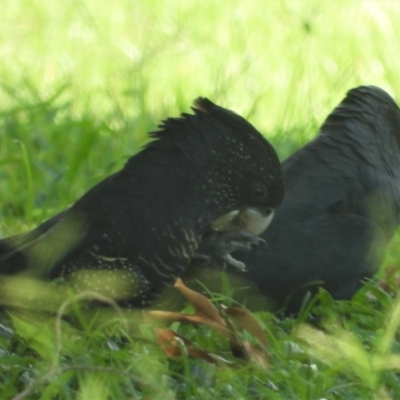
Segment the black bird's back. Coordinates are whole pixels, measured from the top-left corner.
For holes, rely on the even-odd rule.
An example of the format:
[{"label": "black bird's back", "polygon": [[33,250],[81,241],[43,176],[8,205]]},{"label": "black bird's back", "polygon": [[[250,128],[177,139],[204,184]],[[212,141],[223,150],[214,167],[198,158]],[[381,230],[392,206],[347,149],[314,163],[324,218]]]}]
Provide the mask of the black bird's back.
[{"label": "black bird's back", "polygon": [[[89,290],[98,289],[92,271],[101,271],[108,288],[119,277],[123,288],[111,290],[110,296],[120,298],[134,306],[146,305],[188,267],[202,237],[210,232],[213,222],[221,217],[234,211],[240,215],[250,208],[256,208],[262,214],[276,208],[282,200],[283,192],[280,163],[273,148],[252,125],[236,114],[214,104],[209,100],[200,98],[195,103],[194,114],[184,114],[179,118],[171,118],[164,121],[159,130],[149,135],[154,139],[143,150],[128,160],[124,167],[92,188],[69,208],[28,233],[0,241],[0,273],[13,274],[21,271],[44,279],[69,278],[78,274]],[[253,183],[265,188],[261,196],[253,195],[251,190]]]},{"label": "black bird's back", "polygon": [[338,299],[349,299],[361,285],[361,281],[372,276],[379,268],[386,245],[392,237],[399,222],[400,200],[400,110],[391,97],[381,89],[371,86],[353,89],[323,124],[317,137],[286,160],[282,165],[285,188],[285,197],[270,226],[261,236],[267,243],[267,250],[241,254],[238,258],[249,267],[248,277],[264,294],[282,305],[286,302],[289,310],[298,310],[307,291],[315,293],[318,286],[322,286]]}]

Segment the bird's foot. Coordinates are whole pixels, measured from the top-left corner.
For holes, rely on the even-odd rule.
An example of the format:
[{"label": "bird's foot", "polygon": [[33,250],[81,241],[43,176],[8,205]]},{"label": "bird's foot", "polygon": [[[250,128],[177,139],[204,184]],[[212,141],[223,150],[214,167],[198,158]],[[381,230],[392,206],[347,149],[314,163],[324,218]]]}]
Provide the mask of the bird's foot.
[{"label": "bird's foot", "polygon": [[244,263],[232,257],[231,253],[237,251],[248,251],[266,245],[264,240],[245,231],[239,230],[229,230],[231,231],[214,232],[204,238],[200,244],[197,252],[194,257],[195,262],[201,265],[217,265],[223,269],[229,266],[240,271],[246,271],[246,267]]}]

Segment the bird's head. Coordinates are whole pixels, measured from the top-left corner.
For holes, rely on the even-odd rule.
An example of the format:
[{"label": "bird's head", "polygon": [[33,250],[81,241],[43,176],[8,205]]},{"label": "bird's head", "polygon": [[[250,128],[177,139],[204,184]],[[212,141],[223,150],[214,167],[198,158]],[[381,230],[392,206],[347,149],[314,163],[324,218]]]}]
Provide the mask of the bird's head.
[{"label": "bird's head", "polygon": [[275,210],[282,201],[284,192],[281,168],[277,154],[271,145],[252,125],[239,115],[216,105],[207,99],[200,98],[195,101],[194,106],[195,115],[201,123],[208,127],[208,134],[211,138],[208,143],[212,157],[206,157],[207,161],[203,174],[201,191],[207,192],[206,201],[216,212],[210,226],[214,230],[242,229],[257,236],[266,229],[271,221]]},{"label": "bird's head", "polygon": [[174,195],[174,204],[179,212],[179,218],[185,219],[196,215],[196,223],[202,231],[240,229],[256,235],[260,234],[268,225],[272,218],[274,211],[283,200],[283,183],[280,163],[276,153],[271,145],[252,125],[239,115],[215,104],[205,98],[198,98],[193,105],[194,114],[182,114],[180,118],[169,118],[160,125],[160,130],[149,134],[156,140],[147,145],[143,154],[146,158],[146,178],[151,175],[153,184],[157,186],[157,198]]}]

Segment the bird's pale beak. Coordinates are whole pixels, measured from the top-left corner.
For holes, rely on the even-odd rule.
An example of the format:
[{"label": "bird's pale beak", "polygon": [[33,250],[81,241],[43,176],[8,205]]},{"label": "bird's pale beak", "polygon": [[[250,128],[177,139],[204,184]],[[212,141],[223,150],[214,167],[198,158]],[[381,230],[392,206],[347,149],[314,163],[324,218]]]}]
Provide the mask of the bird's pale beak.
[{"label": "bird's pale beak", "polygon": [[259,235],[268,227],[272,220],[275,210],[271,208],[247,208],[243,210],[234,210],[222,216],[213,222],[211,226],[214,231],[223,231],[236,229],[245,231],[256,236]]}]

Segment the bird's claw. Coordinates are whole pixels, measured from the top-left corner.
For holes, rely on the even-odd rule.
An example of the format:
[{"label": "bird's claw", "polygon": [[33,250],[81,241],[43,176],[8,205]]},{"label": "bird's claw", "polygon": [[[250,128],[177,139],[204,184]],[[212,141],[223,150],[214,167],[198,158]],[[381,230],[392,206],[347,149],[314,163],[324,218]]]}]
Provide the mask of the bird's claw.
[{"label": "bird's claw", "polygon": [[265,242],[264,240],[245,231],[239,230],[229,230],[231,231],[214,232],[203,239],[199,247],[198,252],[194,257],[196,262],[202,265],[216,264],[225,269],[228,266],[240,271],[246,271],[246,267],[244,263],[235,259],[231,254],[232,252],[239,251],[248,251],[256,248],[265,247]]},{"label": "bird's claw", "polygon": [[227,255],[222,256],[222,260],[226,263],[225,264],[233,268],[242,272],[245,272],[246,270],[246,265],[242,262],[233,258],[230,254],[225,254]]}]

